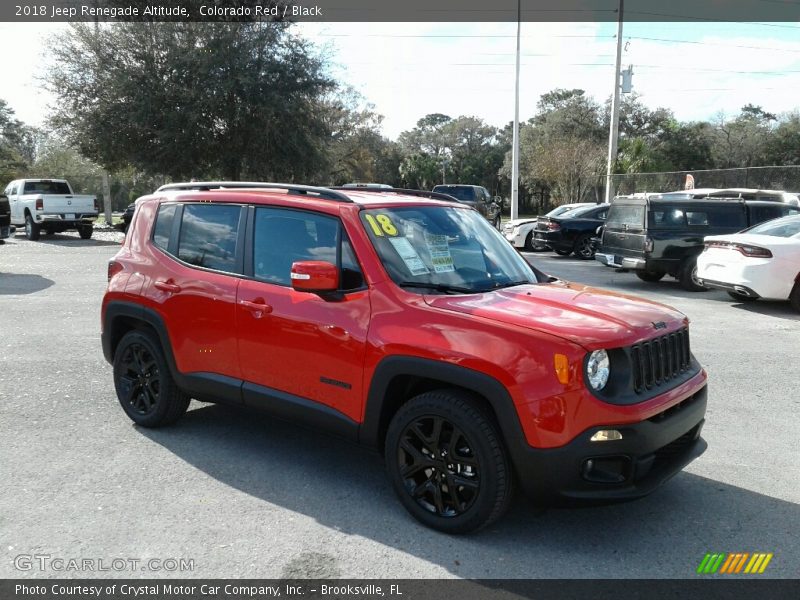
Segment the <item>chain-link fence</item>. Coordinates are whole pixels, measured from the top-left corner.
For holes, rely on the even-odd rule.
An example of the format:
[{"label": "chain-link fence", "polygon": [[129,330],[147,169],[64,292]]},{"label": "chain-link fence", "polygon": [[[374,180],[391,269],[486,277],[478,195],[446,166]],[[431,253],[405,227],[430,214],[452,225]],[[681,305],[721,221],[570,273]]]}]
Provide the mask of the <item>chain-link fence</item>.
[{"label": "chain-link fence", "polygon": [[800,191],[800,165],[792,166],[772,166],[741,168],[650,173],[619,174],[612,176],[615,194],[627,194],[643,192],[666,192],[684,189],[687,175],[693,175],[695,188],[746,188],[780,190],[795,192]]}]

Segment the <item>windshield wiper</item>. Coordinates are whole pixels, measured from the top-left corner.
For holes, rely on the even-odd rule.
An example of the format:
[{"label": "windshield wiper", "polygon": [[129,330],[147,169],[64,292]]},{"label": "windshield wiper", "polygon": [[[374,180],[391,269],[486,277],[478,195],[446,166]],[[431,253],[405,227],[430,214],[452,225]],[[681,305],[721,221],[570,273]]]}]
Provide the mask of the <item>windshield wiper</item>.
[{"label": "windshield wiper", "polygon": [[494,283],[491,287],[482,289],[481,291],[490,291],[505,288],[528,284],[535,283],[528,280],[518,280],[520,281],[498,282]]},{"label": "windshield wiper", "polygon": [[407,281],[402,281],[397,284],[403,288],[420,288],[429,289],[445,293],[455,293],[472,294],[476,293],[476,290],[468,288],[443,284]]}]

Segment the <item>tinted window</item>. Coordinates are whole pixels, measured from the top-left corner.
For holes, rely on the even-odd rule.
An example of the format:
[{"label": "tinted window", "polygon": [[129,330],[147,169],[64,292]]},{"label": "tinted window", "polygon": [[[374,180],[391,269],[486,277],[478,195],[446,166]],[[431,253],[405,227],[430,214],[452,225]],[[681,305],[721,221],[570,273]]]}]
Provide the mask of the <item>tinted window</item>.
[{"label": "tinted window", "polygon": [[154,244],[165,250],[169,248],[169,241],[177,205],[173,204],[160,205],[157,215],[156,222],[154,227],[153,240]]},{"label": "tinted window", "polygon": [[644,225],[645,207],[641,205],[629,205],[615,204],[611,206],[607,220],[607,226],[612,227],[617,226],[621,227],[626,226],[633,228],[642,228]]},{"label": "tinted window", "polygon": [[48,181],[34,181],[32,182],[25,182],[23,194],[43,194],[66,195],[71,193],[71,192],[66,182]]},{"label": "tinted window", "polygon": [[236,249],[238,237],[238,227],[241,210],[240,206],[218,205],[202,205],[188,204],[184,206],[177,257],[190,264],[216,270],[234,272],[236,263]]},{"label": "tinted window", "polygon": [[[342,233],[338,220],[328,216],[291,210],[270,208],[257,208],[255,219],[253,261],[254,277],[272,283],[288,286],[292,285],[290,275],[292,263],[299,261],[318,260],[337,264],[337,244]],[[349,241],[346,236],[341,241],[341,256],[340,289],[345,290],[357,289],[363,286],[363,277]]]},{"label": "tinted window", "polygon": [[685,216],[683,210],[675,208],[671,209],[667,209],[653,210],[650,214],[650,222],[649,224],[651,228],[682,228],[686,226]]},{"label": "tinted window", "polygon": [[751,234],[757,234],[774,236],[779,237],[791,237],[800,236],[800,216],[793,216],[774,220],[749,229],[747,232]]},{"label": "tinted window", "polygon": [[[579,217],[594,218],[594,216],[589,214],[597,209],[597,205],[589,205],[571,209],[558,216],[564,218],[574,218]],[[603,217],[596,217],[599,218],[604,218],[605,214],[605,211],[603,211]]]},{"label": "tinted window", "polygon": [[461,201],[477,201],[475,188],[467,186],[435,186],[433,191],[450,195]]},{"label": "tinted window", "polygon": [[798,210],[786,205],[776,203],[775,205],[765,206],[749,206],[748,208],[750,212],[750,223],[757,224],[769,220],[792,214],[796,214]]}]

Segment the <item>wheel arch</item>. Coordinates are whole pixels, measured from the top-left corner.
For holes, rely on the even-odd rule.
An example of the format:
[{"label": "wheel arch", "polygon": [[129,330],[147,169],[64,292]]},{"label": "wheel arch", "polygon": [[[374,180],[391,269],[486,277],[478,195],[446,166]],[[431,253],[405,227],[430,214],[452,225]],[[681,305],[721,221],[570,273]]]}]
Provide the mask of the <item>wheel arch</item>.
[{"label": "wheel arch", "polygon": [[105,308],[103,318],[103,326],[102,343],[104,356],[109,363],[113,365],[114,355],[117,347],[124,335],[131,331],[146,331],[154,335],[160,343],[163,352],[173,377],[177,379],[178,374],[167,330],[162,318],[156,311],[134,303],[121,301],[110,301]]},{"label": "wheel arch", "polygon": [[463,390],[478,398],[484,405],[489,415],[495,422],[513,460],[522,444],[527,445],[515,406],[509,392],[501,382],[486,374],[461,366],[434,360],[408,356],[394,356],[383,359],[376,368],[369,387],[363,421],[359,433],[359,442],[382,451],[386,433],[392,417],[403,404],[414,396],[431,390],[447,388]]}]

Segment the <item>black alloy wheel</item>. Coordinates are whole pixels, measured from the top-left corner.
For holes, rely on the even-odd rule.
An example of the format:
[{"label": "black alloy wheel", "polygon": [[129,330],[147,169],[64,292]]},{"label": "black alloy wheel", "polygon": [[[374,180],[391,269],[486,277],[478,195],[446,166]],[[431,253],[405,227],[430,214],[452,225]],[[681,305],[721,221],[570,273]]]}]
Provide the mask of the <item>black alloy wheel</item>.
[{"label": "black alloy wheel", "polygon": [[434,415],[418,418],[403,430],[397,458],[400,472],[407,491],[422,508],[440,517],[453,517],[464,513],[473,505],[480,488],[480,467],[468,440],[458,427],[443,417]]},{"label": "black alloy wheel", "polygon": [[506,510],[512,494],[512,468],[496,425],[480,398],[461,390],[446,389],[422,393],[403,404],[390,422],[385,441],[385,457],[388,476],[402,504],[417,520],[430,527],[451,534],[467,533],[485,526],[499,518]]},{"label": "black alloy wheel", "polygon": [[149,349],[139,342],[128,345],[122,355],[120,362],[120,372],[118,376],[119,390],[122,394],[120,400],[125,403],[138,415],[145,417],[154,413],[159,404],[161,385],[161,374],[155,359]]},{"label": "black alloy wheel", "polygon": [[173,379],[160,345],[154,335],[144,331],[131,331],[122,338],[115,351],[113,368],[115,389],[120,404],[126,413],[136,424],[147,427],[156,427],[173,423],[186,412],[191,398],[179,389]]},{"label": "black alloy wheel", "polygon": [[583,260],[588,260],[593,258],[595,254],[595,249],[590,235],[584,235],[579,237],[575,244],[574,252],[575,256]]}]

